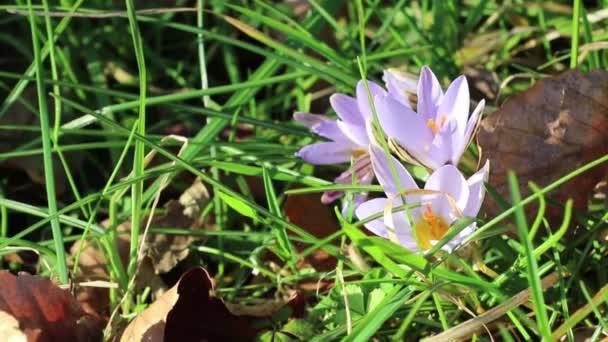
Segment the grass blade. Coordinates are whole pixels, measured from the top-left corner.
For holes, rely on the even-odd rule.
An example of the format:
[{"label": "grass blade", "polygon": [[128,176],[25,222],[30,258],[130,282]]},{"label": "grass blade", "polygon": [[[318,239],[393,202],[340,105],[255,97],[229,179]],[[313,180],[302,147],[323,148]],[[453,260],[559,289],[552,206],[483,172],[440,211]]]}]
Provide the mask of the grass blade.
[{"label": "grass blade", "polygon": [[[43,150],[43,159],[45,183],[49,215],[57,215],[57,210],[54,169],[52,157],[51,132],[48,109],[46,101],[46,95],[45,85],[43,81],[44,77],[43,68],[36,26],[32,8],[31,0],[28,0],[30,26],[32,37],[32,42],[34,54],[34,63],[36,78],[36,83]],[[64,246],[62,232],[59,219],[56,217],[50,220],[54,243],[57,262],[57,269],[61,283],[66,284],[69,282],[66,257]]]},{"label": "grass blade", "polygon": [[534,248],[528,234],[529,231],[523,208],[520,204],[522,201],[516,176],[513,171],[509,171],[508,176],[509,189],[512,197],[513,205],[517,208],[514,213],[515,221],[521,242],[524,247],[525,257],[527,261],[527,268],[528,282],[531,288],[532,298],[536,311],[536,320],[541,337],[546,341],[552,340],[550,327],[546,310],[542,287],[538,274],[538,267],[536,259],[534,256]]}]

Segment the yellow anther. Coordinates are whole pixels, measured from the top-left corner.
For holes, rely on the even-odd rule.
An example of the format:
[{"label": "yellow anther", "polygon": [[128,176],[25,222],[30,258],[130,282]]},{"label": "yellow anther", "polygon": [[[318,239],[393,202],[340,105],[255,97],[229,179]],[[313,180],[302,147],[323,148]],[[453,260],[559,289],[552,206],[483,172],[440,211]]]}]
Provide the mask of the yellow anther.
[{"label": "yellow anther", "polygon": [[431,130],[434,135],[438,133],[440,129],[440,128],[437,124],[434,119],[430,118],[432,119],[428,119],[427,124],[427,125]]},{"label": "yellow anther", "polygon": [[433,240],[441,240],[445,235],[449,229],[449,225],[440,217],[433,213],[431,204],[429,203],[425,205],[425,210],[422,215],[422,219],[415,224],[416,234],[422,249],[423,247],[426,251],[432,247],[430,242]]},{"label": "yellow anther", "polygon": [[362,156],[366,154],[367,152],[367,150],[363,148],[354,148],[351,153],[354,158],[357,159]]},{"label": "yellow anther", "polygon": [[439,124],[433,119],[428,119],[427,124],[428,127],[431,128],[433,134],[436,135],[444,126],[446,122],[447,118],[445,115],[442,115],[439,120]]}]

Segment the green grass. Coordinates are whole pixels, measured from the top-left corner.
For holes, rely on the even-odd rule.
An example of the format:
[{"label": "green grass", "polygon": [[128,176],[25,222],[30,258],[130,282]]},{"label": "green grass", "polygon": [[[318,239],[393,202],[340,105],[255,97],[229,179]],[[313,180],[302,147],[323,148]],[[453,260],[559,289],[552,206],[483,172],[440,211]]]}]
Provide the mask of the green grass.
[{"label": "green grass", "polygon": [[[278,317],[259,340],[289,340],[281,331],[306,326],[295,336],[316,341],[416,340],[432,337],[502,304],[508,306],[515,295],[529,289],[529,300],[501,314],[498,325],[489,325],[496,340],[549,340],[561,335],[573,342],[576,331],[587,327],[599,341],[608,324],[605,225],[607,214],[606,202],[591,196],[587,210],[574,209],[572,201],[557,203],[550,192],[608,162],[608,155],[576,168],[548,185],[517,184],[517,174],[510,175],[511,196],[500,200],[505,209],[495,217],[480,215],[477,231],[469,238],[468,253],[447,255],[439,251],[446,239],[422,255],[410,253],[390,241],[366,234],[363,222],[342,214],[337,203],[326,208],[339,228],[320,237],[294,223],[283,209],[288,196],[317,194],[330,190],[381,194],[380,185],[332,184],[341,167],[313,167],[293,157],[298,148],[319,139],[291,119],[296,110],[332,114],[328,96],[336,92],[352,94],[359,78],[380,83],[383,69],[398,66],[416,75],[424,64],[431,66],[443,85],[470,68],[491,73],[499,82],[518,76],[503,86],[496,98],[487,99],[486,116],[507,98],[527,88],[539,79],[574,67],[583,70],[607,68],[608,54],[603,48],[588,50],[591,44],[608,41],[607,21],[596,19],[606,1],[512,2],[474,0],[418,1],[307,1],[308,15],[296,16],[287,3],[261,0],[207,1],[175,1],[174,7],[193,7],[176,13],[164,1],[26,1],[0,5],[0,129],[0,257],[23,249],[38,253],[38,274],[66,284],[77,271],[82,251],[74,255],[67,252],[75,241],[87,241],[100,247],[111,282],[118,284],[109,297],[123,323],[141,308],[133,283],[139,259],[139,238],[147,228],[152,233],[199,236],[181,267],[205,266],[216,279],[218,294],[229,301],[246,303],[297,288],[305,281],[337,284],[326,292],[308,292],[308,316],[293,321]],[[148,214],[163,215],[165,201],[178,198],[196,176],[202,180],[213,194],[202,214],[213,218],[215,229],[189,230],[185,227],[146,227]],[[318,271],[299,262],[319,249],[336,258],[337,268]],[[117,227],[126,220],[132,220],[127,264],[122,262]],[[478,151],[474,146],[467,152],[462,168],[472,172]],[[461,232],[473,219],[465,218],[453,224],[448,236]],[[188,137],[188,143],[180,153],[181,142],[162,139],[172,133]],[[0,267],[17,271],[27,267],[0,259]],[[545,290],[542,280],[553,274],[560,275],[557,282]],[[482,326],[472,339],[489,342],[490,338]],[[548,212],[562,210],[557,223],[547,221]],[[413,168],[412,173],[420,182],[426,171]],[[382,149],[389,151],[386,139],[378,129]],[[302,207],[305,216],[324,215]],[[157,153],[152,162],[146,164],[146,154]],[[162,8],[158,13],[139,12],[143,9]],[[523,186],[529,187],[531,195],[522,198]],[[568,231],[576,224],[577,235]]]}]

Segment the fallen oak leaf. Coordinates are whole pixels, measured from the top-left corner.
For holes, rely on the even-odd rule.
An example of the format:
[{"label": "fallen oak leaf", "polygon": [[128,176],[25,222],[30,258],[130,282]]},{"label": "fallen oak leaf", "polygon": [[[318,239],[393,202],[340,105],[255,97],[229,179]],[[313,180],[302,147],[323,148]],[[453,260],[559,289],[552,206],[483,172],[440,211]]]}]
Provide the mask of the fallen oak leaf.
[{"label": "fallen oak leaf", "polygon": [[[189,188],[183,192],[178,201],[171,200],[164,205],[167,211],[165,215],[154,217],[150,226],[156,227],[183,228],[194,230],[200,229],[205,225],[205,221],[199,217],[202,210],[209,201],[210,197],[209,193],[201,180],[197,178]],[[152,265],[157,273],[166,273],[173,269],[180,261],[185,259],[189,253],[189,245],[199,238],[192,235],[162,234],[147,234],[146,239],[141,252],[151,258]],[[130,227],[130,222],[125,222]]]},{"label": "fallen oak leaf", "polygon": [[[478,138],[483,157],[491,160],[492,165],[490,177],[492,184],[503,197],[508,198],[509,193],[506,178],[507,170],[514,169],[522,185],[532,181],[543,187],[575,169],[608,153],[608,72],[599,69],[585,74],[574,69],[558,76],[541,79],[532,87],[512,97],[496,112],[482,120]],[[567,198],[573,198],[577,209],[586,209],[587,201],[595,186],[608,173],[608,165],[604,164],[568,182],[549,194],[562,204]],[[561,208],[552,207],[546,213],[549,219],[557,219],[561,214]],[[491,214],[497,214],[500,210],[498,204],[489,199],[486,207]],[[522,196],[530,193],[527,189],[522,189]]]},{"label": "fallen oak leaf", "polygon": [[52,283],[49,279],[22,273],[16,276],[6,271],[0,271],[0,312],[4,312],[18,320],[20,330],[27,336],[27,340],[39,342],[50,341],[86,341],[101,340],[101,319],[85,313],[67,290],[63,290]]}]

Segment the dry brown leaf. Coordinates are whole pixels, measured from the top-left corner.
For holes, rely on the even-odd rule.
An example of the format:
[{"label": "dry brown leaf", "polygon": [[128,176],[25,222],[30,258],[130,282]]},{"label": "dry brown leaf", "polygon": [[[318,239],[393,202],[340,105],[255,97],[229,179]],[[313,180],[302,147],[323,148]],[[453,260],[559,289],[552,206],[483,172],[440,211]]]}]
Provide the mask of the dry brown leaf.
[{"label": "dry brown leaf", "polygon": [[199,216],[204,207],[208,202],[210,197],[209,193],[207,189],[198,177],[189,188],[181,195],[179,199],[179,203],[183,206],[182,212],[184,216],[188,217],[194,220],[198,219]]},{"label": "dry brown leaf", "polygon": [[4,311],[0,311],[0,341],[13,342],[27,342],[27,337],[19,328],[19,323],[16,318]]},{"label": "dry brown leaf", "polygon": [[[152,265],[157,273],[165,273],[173,269],[178,262],[184,259],[188,256],[189,252],[188,246],[197,239],[195,236],[189,235],[165,234],[148,234],[144,246],[144,253],[152,259]],[[190,229],[195,230],[200,229],[202,225],[200,220],[191,218],[183,214],[183,210],[191,210],[191,208],[184,208],[179,202],[172,200],[165,205],[167,212],[165,215],[154,217],[151,227],[173,228]],[[130,227],[130,222],[125,222],[124,225]]]},{"label": "dry brown leaf", "polygon": [[[322,194],[311,194],[291,195],[287,197],[283,207],[284,213],[290,222],[304,229],[313,235],[318,238],[324,238],[334,233],[339,230],[339,225],[337,220],[331,207],[323,204],[320,199]],[[325,272],[334,270],[337,264],[337,259],[322,249],[318,249],[297,264],[297,268],[313,268],[318,271]],[[303,290],[316,292],[319,291],[324,292],[333,285],[332,278],[328,278],[320,281],[316,278],[307,279],[303,279],[299,282],[298,287]],[[302,251],[310,245],[295,242],[294,245],[298,251]]]},{"label": "dry brown leaf", "polygon": [[101,339],[101,321],[96,317],[86,314],[67,290],[62,290],[52,283],[49,279],[22,273],[16,276],[6,271],[0,271],[0,310],[15,318],[18,322],[20,330],[26,335],[29,341],[96,341]]},{"label": "dry brown leaf", "polygon": [[[483,158],[491,159],[491,171],[490,182],[504,198],[510,199],[507,184],[507,170],[512,169],[517,173],[524,195],[530,194],[526,186],[531,180],[543,187],[582,165],[608,153],[608,71],[596,70],[588,73],[572,70],[555,77],[551,77],[539,80],[534,86],[512,97],[497,111],[482,121],[478,138],[478,142],[482,149]],[[548,195],[562,203],[568,198],[574,198],[576,208],[584,209],[595,185],[607,174],[608,164],[603,164],[561,186]],[[489,211],[495,215],[498,211],[498,206],[490,197],[487,201]],[[548,218],[557,218],[561,216],[561,208],[554,208],[547,213]]]},{"label": "dry brown leaf", "polygon": [[[111,281],[110,277],[107,271],[107,264],[103,254],[99,250],[98,248],[90,243],[85,241],[79,260],[78,272],[75,276],[75,283],[93,281]],[[81,305],[84,311],[90,314],[96,314],[107,318],[110,310],[109,294],[108,289],[99,287],[75,286],[75,296],[77,300]],[[119,250],[128,250],[128,241],[119,235]],[[75,256],[81,247],[81,242],[77,241],[72,246],[70,250],[71,255]]]},{"label": "dry brown leaf", "polygon": [[232,341],[251,340],[257,332],[251,325],[252,317],[238,316],[232,314],[221,299],[209,296],[213,289],[212,281],[207,271],[199,267],[190,270],[183,275],[175,286],[159,298],[133,320],[125,330],[120,338],[121,342],[139,341],[143,340],[151,342],[160,341],[205,341],[216,341],[227,340]]},{"label": "dry brown leaf", "polygon": [[163,341],[164,329],[167,314],[174,306],[178,299],[178,294],[177,289],[181,281],[158,298],[142,312],[127,326],[120,339],[121,342],[132,341]]},{"label": "dry brown leaf", "polygon": [[[334,233],[339,230],[339,225],[331,207],[321,203],[320,198],[321,194],[302,194],[300,195],[290,195],[286,200],[283,208],[286,215],[290,222],[304,229],[313,235],[318,238],[324,238]],[[320,271],[327,271],[335,269],[336,263],[336,259],[323,250],[319,249],[310,255],[305,259],[305,263],[310,265]],[[295,247],[300,251],[309,245],[295,243]]]}]

